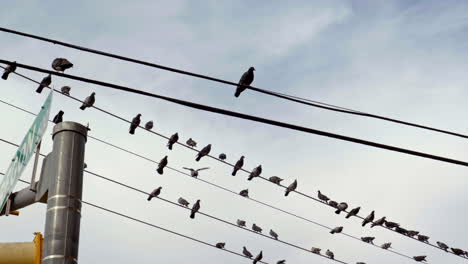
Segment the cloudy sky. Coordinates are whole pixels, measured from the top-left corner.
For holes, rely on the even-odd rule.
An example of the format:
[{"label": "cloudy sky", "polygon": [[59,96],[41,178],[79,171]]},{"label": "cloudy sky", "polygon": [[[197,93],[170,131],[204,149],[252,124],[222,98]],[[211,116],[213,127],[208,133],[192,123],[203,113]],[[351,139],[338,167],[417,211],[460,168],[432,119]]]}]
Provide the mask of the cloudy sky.
[{"label": "cloudy sky", "polygon": [[[254,86],[467,134],[466,112],[468,56],[468,1],[440,1],[346,1],[330,0],[266,2],[256,1],[92,1],[67,2],[19,0],[2,3],[0,25],[9,28],[233,81],[252,65],[256,68]],[[468,249],[468,235],[465,224],[468,220],[467,168],[323,137],[195,110],[150,98],[54,77],[54,87],[72,86],[71,94],[82,99],[96,91],[97,106],[130,119],[141,112],[143,121],[154,120],[156,132],[168,135],[178,132],[183,142],[192,136],[201,146],[212,143],[212,154],[226,153],[230,162],[234,162],[242,155],[246,156],[245,168],[250,169],[262,163],[264,176],[280,175],[288,184],[297,178],[300,191],[314,195],[319,189],[335,200],[348,202],[351,207],[360,206],[363,215],[375,209],[377,217],[384,216],[431,237],[430,242],[443,241],[452,246]],[[301,105],[249,91],[235,99],[234,87],[85,53],[0,32],[0,58],[47,68],[55,57],[66,57],[76,65],[68,73],[119,84],[159,94],[341,134],[467,161],[467,140],[363,117],[356,117]],[[161,176],[156,174],[154,164],[89,139],[86,148],[86,160],[89,170],[147,191],[163,185],[162,197],[175,201],[181,196],[192,202],[201,198],[203,212],[231,221],[241,218],[256,223],[268,231],[271,227],[286,241],[308,248],[315,246],[334,251],[336,257],[349,263],[409,263],[413,261],[340,235],[331,235],[324,229],[168,170]],[[66,120],[91,124],[91,135],[157,160],[168,154],[170,167],[211,167],[199,177],[236,191],[248,188],[252,197],[329,226],[343,225],[347,233],[357,236],[376,236],[375,243],[392,242],[393,248],[406,255],[427,255],[429,263],[462,263],[466,261],[386,230],[362,228],[358,220],[335,215],[329,208],[294,194],[285,199],[282,189],[260,180],[248,182],[244,173],[231,178],[229,167],[210,159],[194,162],[194,152],[178,146],[169,152],[165,140],[140,129],[130,137],[127,124],[92,109],[80,112],[78,103],[60,95],[55,95],[51,115],[63,109]],[[97,210],[84,204],[82,213],[79,263],[249,263],[245,259]],[[225,241],[228,249],[240,252],[244,245],[256,253],[263,249],[265,261],[272,263],[284,258],[290,263],[333,262],[200,216],[194,221],[188,218],[188,212],[157,200],[148,203],[145,196],[85,174],[83,199],[211,243]],[[45,205],[37,204],[22,210],[19,217],[0,218],[0,241],[31,241],[33,232],[44,230]],[[35,85],[12,74],[9,80],[0,82],[1,99],[37,113],[47,95],[34,93]],[[35,118],[0,103],[2,129],[0,138],[19,143]],[[0,171],[5,172],[16,148],[1,143],[0,152]],[[44,138],[43,152],[50,152],[52,145],[50,127]],[[21,73],[40,81],[42,74],[20,69]],[[31,172],[31,163],[22,178],[28,180]]]}]

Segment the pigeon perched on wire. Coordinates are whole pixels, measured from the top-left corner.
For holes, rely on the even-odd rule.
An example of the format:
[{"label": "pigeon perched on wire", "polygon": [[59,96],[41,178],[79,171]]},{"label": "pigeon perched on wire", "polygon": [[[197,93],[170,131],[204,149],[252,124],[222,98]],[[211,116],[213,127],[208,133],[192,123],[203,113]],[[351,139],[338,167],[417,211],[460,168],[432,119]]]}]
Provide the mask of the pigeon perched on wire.
[{"label": "pigeon perched on wire", "polygon": [[217,247],[215,248],[224,249],[226,243],[224,242],[219,242],[218,244],[217,242],[215,246]]},{"label": "pigeon perched on wire", "polygon": [[381,226],[386,222],[386,218],[385,216],[377,220],[373,223],[371,224],[371,228],[375,227],[376,226]]},{"label": "pigeon perched on wire", "polygon": [[363,220],[362,225],[363,227],[374,220],[375,216],[375,212],[373,211]]},{"label": "pigeon perched on wire", "polygon": [[419,231],[409,230],[408,230],[406,235],[410,237],[413,237],[419,234]]},{"label": "pigeon perched on wire", "polygon": [[417,235],[417,239],[420,241],[427,243],[430,243],[428,242],[429,238],[429,237],[425,235]]},{"label": "pigeon perched on wire", "polygon": [[342,232],[343,228],[342,226],[340,226],[333,228],[330,232],[331,234],[340,233]]},{"label": "pigeon perched on wire", "polygon": [[85,109],[93,106],[95,102],[95,92],[92,92],[90,96],[86,97],[84,101],[83,100],[83,104],[80,107],[81,110],[85,110]]},{"label": "pigeon perched on wire", "polygon": [[158,165],[157,172],[161,175],[163,175],[163,169],[167,166],[168,162],[168,157],[167,155],[162,159],[161,159]]},{"label": "pigeon perched on wire", "polygon": [[356,264],[365,264],[367,263],[361,262],[356,262]]},{"label": "pigeon perched on wire", "polygon": [[193,219],[195,218],[195,214],[199,211],[200,207],[200,200],[197,200],[195,204],[193,206],[191,210],[190,218]]},{"label": "pigeon perched on wire", "polygon": [[211,144],[208,144],[208,145],[204,147],[201,151],[197,153],[195,161],[196,160],[198,162],[203,157],[207,155],[208,155],[211,150]]},{"label": "pigeon perched on wire", "polygon": [[62,122],[63,120],[63,116],[64,112],[61,110],[54,116],[53,121],[53,123],[58,124]]},{"label": "pigeon perched on wire", "polygon": [[327,195],[322,194],[320,190],[318,190],[318,198],[322,201],[326,203],[327,203],[328,199],[329,200],[331,199],[326,196]]},{"label": "pigeon perched on wire", "polygon": [[254,256],[249,252],[245,246],[243,248],[243,252],[242,252],[246,257],[251,258]]},{"label": "pigeon perched on wire", "polygon": [[391,248],[391,244],[393,244],[389,242],[387,243],[382,244],[381,248],[383,249],[387,249]]},{"label": "pigeon perched on wire", "polygon": [[249,193],[248,189],[243,189],[245,190],[242,190],[238,193],[242,196],[248,198],[249,197]]},{"label": "pigeon perched on wire", "polygon": [[239,160],[238,160],[234,166],[232,174],[230,175],[235,176],[236,176],[237,171],[238,171],[243,167],[244,163],[244,156],[241,156]]},{"label": "pigeon perched on wire", "polygon": [[183,206],[188,207],[190,203],[186,200],[184,198],[180,197],[178,200],[178,203]]},{"label": "pigeon perched on wire", "polygon": [[147,199],[149,201],[151,201],[152,198],[156,197],[161,193],[162,187],[157,187],[159,188],[154,189],[150,194]]},{"label": "pigeon perched on wire", "polygon": [[375,237],[361,237],[361,240],[364,242],[368,243],[373,244],[373,239],[374,241]]},{"label": "pigeon perched on wire", "polygon": [[288,196],[290,192],[292,192],[296,190],[297,186],[297,180],[293,180],[295,181],[289,185],[286,189],[285,192],[285,196]]},{"label": "pigeon perched on wire", "polygon": [[405,229],[401,227],[396,227],[395,230],[396,232],[404,235],[407,235],[408,230]]},{"label": "pigeon perched on wire", "polygon": [[332,200],[330,200],[329,202],[328,200],[328,205],[334,208],[338,208],[338,203],[336,201]]},{"label": "pigeon perched on wire", "polygon": [[71,87],[67,86],[63,86],[61,89],[61,92],[63,95],[70,96],[70,93]]},{"label": "pigeon perched on wire", "polygon": [[463,256],[465,252],[464,250],[457,248],[451,248],[451,250],[455,255],[459,256]]},{"label": "pigeon perched on wire", "polygon": [[152,129],[154,125],[153,121],[148,121],[145,125],[145,129],[150,130]]},{"label": "pigeon perched on wire", "polygon": [[448,251],[448,247],[449,249],[448,245],[445,244],[445,243],[437,241],[436,244],[437,242],[438,247],[444,250],[444,251]]},{"label": "pigeon perched on wire", "polygon": [[197,146],[197,142],[195,141],[191,138],[189,138],[186,142],[186,143],[189,147],[193,148]]},{"label": "pigeon perched on wire", "polygon": [[240,86],[237,86],[235,94],[234,93],[235,97],[239,97],[242,92],[248,88],[241,86],[240,85],[244,85],[248,86],[253,82],[254,78],[254,73],[255,69],[254,67],[250,67],[241,77],[238,83],[239,85]]},{"label": "pigeon perched on wire", "polygon": [[348,204],[344,202],[342,202],[338,204],[337,209],[335,212],[336,214],[340,214],[342,210],[343,211],[346,210],[348,208]]},{"label": "pigeon perched on wire", "polygon": [[273,176],[268,179],[270,182],[271,182],[279,185],[283,179],[277,176]]},{"label": "pigeon perched on wire", "polygon": [[258,226],[254,223],[253,222],[252,229],[255,233],[256,232],[261,233],[262,232],[262,228]]},{"label": "pigeon perched on wire", "polygon": [[50,73],[49,75],[43,78],[38,87],[36,90],[37,93],[41,93],[44,87],[48,87],[51,84],[52,80]]},{"label": "pigeon perched on wire", "polygon": [[257,262],[262,260],[263,256],[263,254],[261,250],[260,252],[255,258],[253,261],[253,264],[256,264]]},{"label": "pigeon perched on wire", "polygon": [[321,254],[320,251],[322,250],[320,248],[312,247],[311,250],[312,253],[317,254]]},{"label": "pigeon perched on wire", "polygon": [[167,146],[169,150],[172,150],[173,145],[177,142],[179,138],[178,133],[173,134],[171,137],[170,137],[168,141]]},{"label": "pigeon perched on wire", "polygon": [[220,154],[219,154],[218,158],[223,161],[227,158],[226,154],[222,153]]},{"label": "pigeon perched on wire", "polygon": [[137,114],[137,116],[135,116],[132,120],[131,125],[130,123],[129,133],[133,135],[134,133],[135,135],[135,132],[136,128],[140,125],[141,121],[141,114]]},{"label": "pigeon perched on wire", "polygon": [[196,169],[184,167],[182,168],[190,171],[190,175],[193,177],[197,178],[199,174],[199,171],[205,170],[210,168],[208,167],[207,167]]},{"label": "pigeon perched on wire", "polygon": [[275,239],[278,240],[278,234],[274,231],[271,229],[270,228],[269,235],[271,236]]},{"label": "pigeon perched on wire", "polygon": [[277,263],[275,264],[286,264],[286,260],[281,260],[277,261]]},{"label": "pigeon perched on wire", "polygon": [[14,61],[14,62],[8,65],[5,69],[3,75],[2,73],[2,78],[3,80],[7,80],[10,73],[15,72],[17,67],[16,61]]},{"label": "pigeon perched on wire", "polygon": [[250,174],[247,180],[251,181],[253,178],[258,177],[259,177],[262,172],[262,167],[260,164],[259,166],[255,167]]},{"label": "pigeon perched on wire", "polygon": [[334,253],[328,249],[327,248],[326,254],[330,259],[334,259]]},{"label": "pigeon perched on wire", "polygon": [[360,207],[357,207],[353,209],[346,215],[345,219],[346,217],[347,219],[351,217],[351,216],[355,216],[359,213],[360,209]]},{"label": "pigeon perched on wire", "polygon": [[391,229],[394,228],[398,227],[401,225],[397,223],[396,222],[386,221],[385,221],[385,226]]},{"label": "pigeon perched on wire", "polygon": [[426,261],[426,256],[414,256],[413,259],[418,262]]},{"label": "pigeon perched on wire", "polygon": [[236,222],[239,227],[245,227],[246,225],[246,221],[238,219]]},{"label": "pigeon perched on wire", "polygon": [[68,69],[73,67],[73,65],[71,62],[64,58],[57,58],[53,60],[52,65],[51,65],[53,69],[59,72],[63,72]]}]

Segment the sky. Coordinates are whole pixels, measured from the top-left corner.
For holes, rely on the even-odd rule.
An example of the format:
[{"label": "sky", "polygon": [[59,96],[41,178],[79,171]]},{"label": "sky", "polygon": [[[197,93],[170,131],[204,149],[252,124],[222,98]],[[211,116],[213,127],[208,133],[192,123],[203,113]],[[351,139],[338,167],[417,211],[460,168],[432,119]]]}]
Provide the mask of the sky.
[{"label": "sky", "polygon": [[[468,134],[465,120],[468,76],[468,1],[348,1],[328,0],[268,2],[253,1],[97,1],[63,2],[19,0],[2,3],[0,26],[236,82],[251,65],[256,68],[253,86],[461,133]],[[192,109],[155,99],[70,80],[53,77],[53,87],[72,86],[71,94],[82,99],[96,91],[96,105],[128,119],[141,112],[143,122],[154,120],[154,130],[165,135],[179,134],[180,140],[195,139],[200,147],[212,143],[212,154],[227,153],[227,161],[234,163],[241,155],[245,156],[245,168],[250,170],[261,163],[264,177],[279,175],[287,185],[297,179],[299,191],[315,196],[318,189],[336,201],[346,201],[352,207],[361,206],[361,216],[372,212],[429,236],[431,242],[442,241],[451,246],[468,249],[466,223],[468,219],[467,168],[455,165]],[[75,65],[68,73],[118,84],[154,93],[358,138],[467,161],[466,139],[386,122],[318,109],[249,91],[235,99],[234,87],[87,53],[0,32],[0,58],[49,69],[53,58],[66,57]],[[306,248],[315,247],[332,250],[336,257],[348,263],[409,263],[413,261],[341,235],[331,235],[324,229],[168,170],[159,176],[153,164],[90,139],[86,145],[85,159],[89,170],[148,192],[163,185],[161,197],[174,201],[183,196],[192,203],[200,198],[203,212],[234,222],[239,218],[277,232],[281,239]],[[358,237],[375,236],[376,245],[391,241],[394,250],[410,256],[426,255],[429,263],[467,263],[462,259],[383,229],[362,227],[357,219],[346,219],[329,208],[293,193],[285,199],[282,189],[260,180],[246,181],[246,174],[230,177],[231,168],[207,158],[195,163],[194,152],[177,145],[171,152],[166,147],[166,140],[141,130],[129,136],[127,124],[93,109],[81,111],[78,103],[60,95],[54,95],[51,116],[63,109],[65,120],[91,125],[91,135],[156,160],[168,155],[171,167],[211,167],[201,173],[200,178],[236,191],[248,188],[251,197],[329,226],[344,226],[344,231]],[[248,260],[82,205],[79,263],[249,263]],[[226,248],[240,252],[245,245],[253,254],[263,250],[264,261],[272,263],[284,258],[289,263],[335,263],[328,260],[200,216],[194,221],[188,218],[188,212],[158,200],[147,202],[145,196],[85,174],[82,199],[211,243],[226,242]],[[20,216],[1,217],[0,222],[0,242],[32,241],[34,232],[43,232],[46,205],[36,204],[21,210]],[[35,85],[12,74],[8,81],[0,81],[0,99],[38,113],[47,93],[37,94]],[[35,117],[0,103],[2,129],[0,137],[19,144]],[[0,143],[0,171],[5,172],[15,151],[14,147]],[[51,124],[44,137],[43,153],[52,150]],[[18,68],[24,74],[40,81],[44,75]],[[21,179],[30,180],[32,161]],[[18,182],[16,190],[26,187]]]}]

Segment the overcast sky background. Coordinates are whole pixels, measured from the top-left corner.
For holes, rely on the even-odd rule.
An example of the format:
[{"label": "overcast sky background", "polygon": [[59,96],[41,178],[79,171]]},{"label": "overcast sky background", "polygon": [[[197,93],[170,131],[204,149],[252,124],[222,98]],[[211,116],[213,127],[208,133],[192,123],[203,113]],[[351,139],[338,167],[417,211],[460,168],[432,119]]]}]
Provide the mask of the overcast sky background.
[{"label": "overcast sky background", "polygon": [[[233,81],[251,66],[256,68],[254,86],[467,134],[468,6],[468,1],[341,1],[329,0],[268,2],[258,1],[88,1],[73,2],[20,0],[1,3],[0,26],[9,28]],[[384,216],[429,236],[432,243],[443,241],[452,246],[468,249],[468,194],[468,168],[304,133],[195,110],[154,99],[54,77],[54,87],[72,86],[71,94],[83,99],[95,90],[97,106],[130,119],[141,112],[143,121],[154,120],[156,131],[168,135],[178,132],[184,142],[191,136],[202,147],[211,142],[213,154],[226,153],[230,163],[245,155],[246,170],[262,164],[264,176],[280,175],[288,185],[297,178],[300,191],[313,195],[320,190],[335,200],[348,202],[351,207],[362,206],[361,215],[376,209],[376,217]],[[48,68],[55,57],[66,57],[76,65],[68,73],[120,84],[151,92],[336,133],[468,161],[468,140],[362,117],[356,117],[305,106],[249,91],[234,99],[234,87],[85,53],[0,32],[0,58]],[[349,263],[363,262],[384,264],[409,263],[413,261],[340,235],[330,235],[325,229],[270,209],[168,170],[161,176],[156,174],[154,164],[89,139],[86,148],[86,160],[89,170],[147,191],[163,185],[162,197],[175,201],[181,196],[192,202],[201,198],[203,211],[230,221],[240,218],[263,227],[266,232],[272,227],[286,241],[308,248],[313,246],[334,251],[336,257]],[[282,189],[260,180],[246,181],[246,174],[230,177],[230,167],[207,158],[196,164],[193,152],[179,146],[169,152],[165,140],[139,129],[130,137],[127,124],[92,109],[81,111],[78,103],[56,93],[50,115],[64,109],[66,120],[90,124],[92,135],[157,160],[168,154],[170,167],[212,167],[199,177],[237,191],[248,188],[252,197],[330,226],[343,225],[346,232],[358,236],[375,236],[377,244],[391,242],[395,250],[408,255],[427,255],[429,263],[462,263],[466,261],[386,230],[362,228],[358,220],[335,215],[331,209],[295,194],[285,198]],[[244,259],[83,205],[79,263],[249,263]],[[148,203],[145,196],[85,174],[83,199],[211,243],[226,241],[226,248],[240,252],[245,244],[254,255],[263,250],[265,261],[272,263],[284,258],[289,263],[334,263],[327,260],[200,216],[194,220],[188,219],[188,212],[158,200]],[[45,205],[37,204],[22,210],[19,217],[0,218],[0,241],[31,241],[33,232],[44,230]],[[34,93],[37,86],[12,74],[8,81],[0,81],[1,99],[38,113],[47,95]],[[0,137],[19,143],[35,118],[0,103],[2,130]],[[0,171],[5,172],[16,148],[1,143],[0,152]],[[44,139],[43,152],[51,151],[51,125]],[[41,81],[43,74],[19,69],[22,73]],[[21,178],[30,178],[32,161]]]}]

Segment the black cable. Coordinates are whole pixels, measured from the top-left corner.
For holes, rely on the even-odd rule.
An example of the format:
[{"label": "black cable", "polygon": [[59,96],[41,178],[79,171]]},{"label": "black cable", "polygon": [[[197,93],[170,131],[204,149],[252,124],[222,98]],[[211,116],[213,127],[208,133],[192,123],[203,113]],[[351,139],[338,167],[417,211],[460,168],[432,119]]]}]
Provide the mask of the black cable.
[{"label": "black cable", "polygon": [[[342,107],[328,104],[299,97],[271,91],[264,89],[257,88],[252,86],[240,85],[241,86],[262,93],[287,100],[302,104],[320,108],[349,114],[362,116],[379,119],[387,121],[437,132],[460,137],[464,138],[468,138],[468,136],[466,135],[450,131],[404,121],[382,116],[363,112]],[[144,61],[118,55],[84,47],[64,42],[43,37],[0,27],[0,31],[14,34],[47,42],[87,52],[122,60],[147,66],[190,76],[204,79],[235,86],[239,86],[240,84],[212,77],[191,72],[173,68]]]},{"label": "black cable", "polygon": [[[290,129],[307,133],[314,134],[341,140],[388,150],[440,161],[464,166],[468,166],[468,162],[453,159],[421,152],[411,150],[360,139],[341,135],[309,128],[273,120],[245,114],[228,110],[213,107],[173,98],[159,95],[118,85],[71,75],[61,73],[47,70],[27,65],[17,63],[17,67],[45,73],[94,84],[128,92],[139,94],[160,99],[192,108],[210,112],[239,118]],[[11,62],[4,60],[0,60],[0,63],[11,64]]]}]

